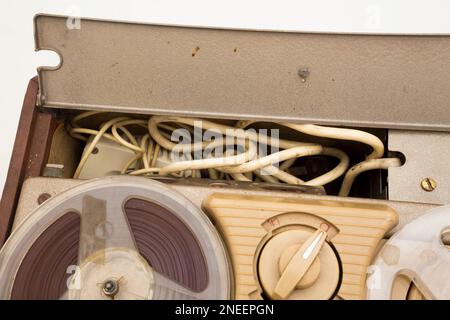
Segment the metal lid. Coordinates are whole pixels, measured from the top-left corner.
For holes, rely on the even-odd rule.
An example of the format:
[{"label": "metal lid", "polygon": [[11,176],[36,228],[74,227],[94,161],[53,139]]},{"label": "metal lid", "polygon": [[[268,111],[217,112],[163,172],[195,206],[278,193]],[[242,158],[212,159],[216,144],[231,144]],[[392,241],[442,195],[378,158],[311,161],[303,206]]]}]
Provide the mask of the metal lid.
[{"label": "metal lid", "polygon": [[55,68],[39,68],[40,89],[38,103],[46,107],[70,109],[89,109],[150,114],[171,114],[221,118],[250,119],[391,128],[407,128],[450,131],[449,103],[450,97],[450,65],[445,62],[450,60],[450,37],[441,35],[426,36],[329,34],[215,29],[153,25],[83,19],[75,27],[67,17],[38,15],[35,19],[36,50],[54,50],[61,56],[61,64]]}]

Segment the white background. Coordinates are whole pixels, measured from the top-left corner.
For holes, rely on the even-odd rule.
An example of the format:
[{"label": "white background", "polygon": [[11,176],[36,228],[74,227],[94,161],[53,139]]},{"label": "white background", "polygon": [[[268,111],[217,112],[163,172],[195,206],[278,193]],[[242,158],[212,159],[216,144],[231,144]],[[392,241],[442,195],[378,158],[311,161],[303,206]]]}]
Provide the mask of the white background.
[{"label": "white background", "polygon": [[0,65],[1,69],[0,82],[0,191],[2,190],[7,172],[20,111],[28,80],[36,74],[36,67],[40,65],[57,65],[57,56],[34,52],[32,21],[34,15],[39,12],[102,18],[107,19],[174,24],[241,28],[311,31],[394,33],[450,33],[450,1],[444,0],[304,0],[133,0],[119,1],[109,0],[0,0]]}]

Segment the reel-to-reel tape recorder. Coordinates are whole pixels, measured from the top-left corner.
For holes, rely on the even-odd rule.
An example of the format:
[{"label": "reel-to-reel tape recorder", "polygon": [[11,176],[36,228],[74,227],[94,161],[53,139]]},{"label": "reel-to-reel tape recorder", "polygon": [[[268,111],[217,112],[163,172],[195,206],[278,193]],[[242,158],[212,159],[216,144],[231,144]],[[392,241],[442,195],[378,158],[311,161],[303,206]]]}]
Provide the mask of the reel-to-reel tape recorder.
[{"label": "reel-to-reel tape recorder", "polygon": [[[448,68],[426,58],[436,41],[450,47],[448,37],[337,35],[240,31],[145,25],[82,19],[76,29],[67,17],[40,15],[35,18],[36,50],[54,50],[62,57],[59,67],[39,69],[39,79],[31,82],[26,97],[8,177],[1,204],[0,235],[5,241],[0,251],[0,299],[396,299],[449,299],[450,235],[450,208],[444,206],[450,198],[450,171],[438,153],[450,146],[450,125],[444,97],[431,96],[420,88],[450,83]],[[373,74],[374,53],[394,50],[397,55],[383,55],[382,63]],[[432,72],[419,82],[409,73],[426,65]],[[417,47],[424,49],[410,61],[402,58],[411,46]],[[434,115],[425,115],[417,108],[426,101]],[[358,67],[342,71],[339,66],[351,63]]]},{"label": "reel-to-reel tape recorder", "polygon": [[[0,253],[2,277],[1,298],[28,299],[230,299],[318,299],[411,298],[414,291],[416,298],[446,298],[450,292],[442,283],[448,263],[448,248],[442,245],[439,225],[450,223],[448,209],[440,208],[409,223],[384,244],[383,238],[398,222],[396,211],[384,204],[365,203],[360,201],[338,202],[326,196],[281,191],[277,192],[227,186],[218,187],[173,182],[169,185],[143,177],[112,176],[85,182],[67,179],[33,178],[25,182],[13,233]],[[41,205],[37,205],[41,191],[55,196]]]},{"label": "reel-to-reel tape recorder", "polygon": [[[254,298],[329,299],[339,294],[343,298],[365,298],[365,273],[385,232],[395,225],[397,217],[394,211],[385,206],[341,205],[329,200],[300,200],[295,196],[278,198],[263,191],[253,191],[251,195],[238,195],[234,192],[210,192],[207,187],[198,187],[197,197],[203,198],[203,209],[211,219],[190,199],[189,186],[168,186],[147,178],[115,176],[82,183],[70,182],[73,186],[57,195],[40,206],[26,218],[21,214],[18,218],[23,219],[2,251],[2,273],[9,279],[2,290],[2,298],[57,298],[77,293],[82,297],[101,298],[101,290],[96,285],[113,280],[125,291],[118,291],[117,298],[144,292],[143,298],[165,297],[228,298]],[[27,182],[26,189],[30,190],[36,187],[58,188],[58,182],[48,178],[35,178]],[[68,290],[63,286],[77,282],[81,287],[77,290]],[[142,285],[131,292],[127,288],[135,283]],[[26,202],[37,203],[31,199],[22,199],[22,211]],[[30,276],[40,274],[40,278],[30,281]],[[162,288],[164,294],[153,288]]]}]

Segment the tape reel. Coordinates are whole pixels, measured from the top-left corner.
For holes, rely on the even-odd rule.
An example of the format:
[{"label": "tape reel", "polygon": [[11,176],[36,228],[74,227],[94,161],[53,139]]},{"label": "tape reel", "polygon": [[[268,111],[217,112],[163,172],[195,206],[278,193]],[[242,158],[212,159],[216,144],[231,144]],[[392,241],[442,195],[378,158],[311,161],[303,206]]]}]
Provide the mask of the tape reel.
[{"label": "tape reel", "polygon": [[161,183],[146,178],[115,176],[87,182],[60,194],[43,204],[25,220],[11,236],[0,252],[0,273],[2,277],[0,288],[0,299],[229,299],[232,293],[232,275],[226,251],[219,235],[205,214],[185,197]]},{"label": "tape reel", "polygon": [[368,287],[367,298],[378,300],[394,299],[398,300],[409,299],[431,299],[446,300],[450,299],[450,280],[448,276],[450,265],[450,250],[443,242],[442,233],[450,228],[450,205],[433,209],[406,225],[389,239],[383,247],[371,268],[373,272],[368,280]]}]

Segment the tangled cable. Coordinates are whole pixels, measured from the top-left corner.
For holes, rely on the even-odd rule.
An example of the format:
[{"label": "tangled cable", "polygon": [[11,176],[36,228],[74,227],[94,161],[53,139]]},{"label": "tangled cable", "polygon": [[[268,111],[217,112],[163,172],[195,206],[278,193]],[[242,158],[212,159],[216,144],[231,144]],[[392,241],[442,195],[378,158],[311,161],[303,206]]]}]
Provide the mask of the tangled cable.
[{"label": "tangled cable", "polygon": [[[384,146],[381,140],[374,135],[360,130],[328,127],[306,124],[277,123],[277,124],[307,135],[334,139],[355,141],[369,145],[372,151],[363,162],[357,164],[348,170],[349,158],[346,153],[338,149],[315,144],[275,138],[246,128],[255,123],[255,121],[238,121],[233,127],[203,119],[172,116],[153,116],[148,119],[140,119],[129,117],[117,117],[101,124],[98,130],[80,127],[79,122],[86,118],[97,115],[103,112],[91,111],[76,115],[70,122],[69,134],[73,137],[89,143],[84,150],[73,178],[78,178],[88,158],[94,150],[98,142],[103,138],[113,141],[134,152],[134,155],[120,171],[122,174],[139,175],[154,175],[201,178],[200,170],[207,170],[210,179],[232,179],[240,181],[252,181],[256,178],[271,183],[284,183],[314,186],[323,186],[345,174],[339,195],[347,196],[357,175],[367,170],[380,169],[402,165],[399,158],[381,158],[384,153]],[[324,155],[336,158],[340,161],[332,170],[308,181],[303,181],[287,171],[298,158],[313,155]],[[131,126],[139,126],[146,132],[138,137],[127,128]],[[274,153],[264,154],[261,150],[261,146],[275,148]],[[165,166],[157,166],[157,160],[162,158],[171,159]],[[129,168],[139,162],[139,168]],[[200,142],[195,138],[201,135]]]}]

